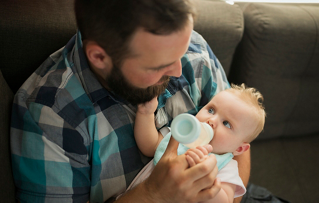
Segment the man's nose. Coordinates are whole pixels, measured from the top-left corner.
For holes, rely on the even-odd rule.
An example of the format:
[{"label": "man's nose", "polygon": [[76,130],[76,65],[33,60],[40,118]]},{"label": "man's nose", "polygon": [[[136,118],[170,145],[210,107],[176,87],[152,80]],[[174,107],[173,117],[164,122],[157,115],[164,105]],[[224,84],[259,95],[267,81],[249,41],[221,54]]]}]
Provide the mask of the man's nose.
[{"label": "man's nose", "polygon": [[180,77],[182,73],[182,68],[181,61],[179,60],[177,61],[169,67],[166,73],[164,74],[168,76]]}]

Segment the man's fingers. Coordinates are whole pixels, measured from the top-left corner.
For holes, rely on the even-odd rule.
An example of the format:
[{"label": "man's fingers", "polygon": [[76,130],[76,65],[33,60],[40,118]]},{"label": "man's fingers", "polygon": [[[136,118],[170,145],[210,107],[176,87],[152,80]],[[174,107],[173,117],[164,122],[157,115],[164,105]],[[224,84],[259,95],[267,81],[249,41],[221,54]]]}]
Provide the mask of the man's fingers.
[{"label": "man's fingers", "polygon": [[[218,171],[218,167],[215,165],[211,170],[211,171],[201,178],[196,180],[196,181],[193,186],[196,188],[201,189],[199,190],[210,188],[212,187],[214,182],[215,182]],[[200,164],[195,165],[197,166]],[[196,166],[192,167],[195,168],[195,167]]]},{"label": "man's fingers", "polygon": [[221,188],[221,183],[219,178],[216,178],[212,187],[205,189],[200,192],[198,196],[198,201],[204,201],[208,199],[212,199],[217,195]]},{"label": "man's fingers", "polygon": [[[200,163],[196,164],[195,166],[190,168],[186,171],[185,172],[189,178],[190,176],[193,181],[198,180],[209,174],[214,176],[212,181],[211,179],[210,181],[213,182],[214,179],[215,179],[214,177],[216,177],[218,171],[216,163],[217,163],[217,161],[215,155],[212,154],[209,156],[204,160]],[[213,171],[217,171],[216,172],[212,173]]]},{"label": "man's fingers", "polygon": [[179,144],[180,143],[176,141],[173,137],[174,136],[171,136],[167,147],[162,157],[162,158],[165,157],[169,156],[175,158],[173,157],[177,157],[177,149]]}]

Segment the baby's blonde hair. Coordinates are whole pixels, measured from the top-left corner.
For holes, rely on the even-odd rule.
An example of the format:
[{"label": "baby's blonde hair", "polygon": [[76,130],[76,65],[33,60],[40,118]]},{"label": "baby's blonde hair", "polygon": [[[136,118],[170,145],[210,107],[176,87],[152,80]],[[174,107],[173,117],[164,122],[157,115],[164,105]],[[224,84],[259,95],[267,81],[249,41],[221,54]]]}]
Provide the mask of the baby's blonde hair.
[{"label": "baby's blonde hair", "polygon": [[248,135],[247,142],[251,142],[252,141],[260,134],[264,127],[266,114],[264,109],[263,103],[264,99],[261,93],[254,88],[248,88],[243,82],[240,86],[233,84],[231,84],[231,88],[229,89],[224,90],[234,94],[250,105],[255,109],[255,117],[257,120],[257,125],[252,135]]}]

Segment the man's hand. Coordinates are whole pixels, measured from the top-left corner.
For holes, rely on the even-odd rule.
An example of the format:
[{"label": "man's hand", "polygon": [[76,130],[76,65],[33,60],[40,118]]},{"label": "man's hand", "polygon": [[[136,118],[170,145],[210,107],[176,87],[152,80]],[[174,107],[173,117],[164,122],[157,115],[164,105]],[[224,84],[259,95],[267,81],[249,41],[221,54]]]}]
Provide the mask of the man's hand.
[{"label": "man's hand", "polygon": [[172,137],[165,152],[161,159],[148,179],[143,184],[150,202],[198,202],[212,199],[219,191],[221,187],[220,181],[215,180],[218,170],[216,164],[216,159],[214,155],[211,155],[201,162],[190,168],[185,155],[177,156],[177,152],[178,142]]}]

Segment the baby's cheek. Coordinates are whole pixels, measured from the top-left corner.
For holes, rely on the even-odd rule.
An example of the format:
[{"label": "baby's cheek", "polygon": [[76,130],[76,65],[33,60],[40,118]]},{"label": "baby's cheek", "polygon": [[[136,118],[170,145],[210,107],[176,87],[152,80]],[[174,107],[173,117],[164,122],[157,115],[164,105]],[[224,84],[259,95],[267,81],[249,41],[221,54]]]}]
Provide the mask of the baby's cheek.
[{"label": "baby's cheek", "polygon": [[206,119],[204,114],[203,113],[201,109],[196,115],[195,117],[201,122],[206,122],[207,119]]}]

